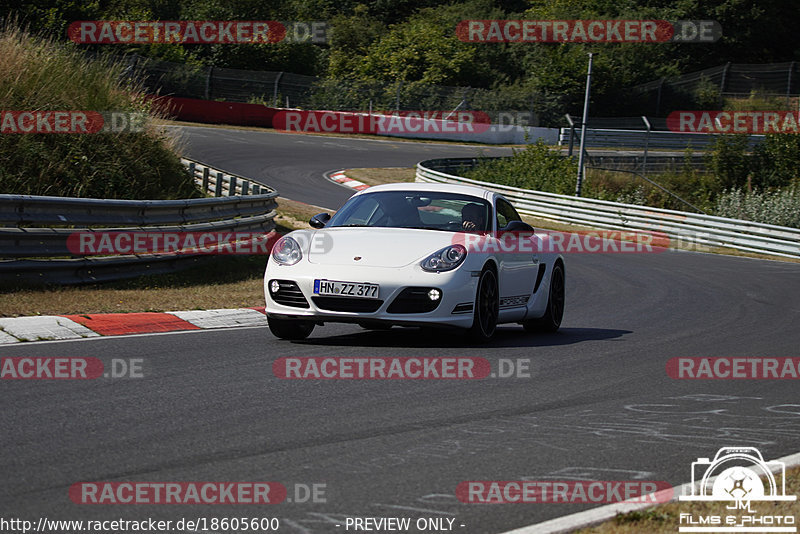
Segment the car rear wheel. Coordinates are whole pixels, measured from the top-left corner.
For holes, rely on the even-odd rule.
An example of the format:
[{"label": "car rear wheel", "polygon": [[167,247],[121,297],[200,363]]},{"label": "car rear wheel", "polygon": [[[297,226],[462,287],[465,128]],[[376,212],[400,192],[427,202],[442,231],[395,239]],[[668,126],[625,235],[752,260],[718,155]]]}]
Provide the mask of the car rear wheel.
[{"label": "car rear wheel", "polygon": [[478,284],[476,295],[473,324],[469,331],[471,338],[479,342],[486,342],[495,334],[499,311],[499,297],[497,276],[492,269],[486,268],[481,274]]},{"label": "car rear wheel", "polygon": [[298,319],[279,319],[274,317],[268,316],[268,326],[273,335],[279,338],[289,340],[301,340],[307,338],[312,332],[315,326],[313,322],[306,321]]},{"label": "car rear wheel", "polygon": [[522,323],[525,331],[534,332],[556,332],[560,327],[563,316],[565,305],[565,275],[563,263],[557,262],[554,267],[551,276],[548,301],[545,314],[540,318],[528,320]]}]

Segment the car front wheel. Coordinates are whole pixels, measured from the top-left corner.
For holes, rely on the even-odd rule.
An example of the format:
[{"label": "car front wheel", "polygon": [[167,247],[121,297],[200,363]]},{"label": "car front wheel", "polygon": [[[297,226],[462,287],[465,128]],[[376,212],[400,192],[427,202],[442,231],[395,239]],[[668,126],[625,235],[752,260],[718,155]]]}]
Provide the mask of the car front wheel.
[{"label": "car front wheel", "polygon": [[273,335],[281,339],[292,340],[301,340],[307,338],[312,332],[315,326],[313,322],[306,321],[298,319],[279,319],[268,315],[268,326]]},{"label": "car front wheel", "polygon": [[476,295],[473,324],[469,331],[471,338],[479,342],[486,342],[495,334],[499,311],[499,296],[497,276],[492,269],[487,268],[481,274],[478,284]]}]

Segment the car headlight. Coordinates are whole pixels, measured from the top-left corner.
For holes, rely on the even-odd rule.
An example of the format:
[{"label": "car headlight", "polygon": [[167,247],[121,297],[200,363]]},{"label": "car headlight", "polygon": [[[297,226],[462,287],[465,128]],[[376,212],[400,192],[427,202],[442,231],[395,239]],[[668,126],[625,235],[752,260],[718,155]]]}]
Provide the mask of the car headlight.
[{"label": "car headlight", "polygon": [[459,266],[463,262],[467,255],[467,251],[465,247],[459,244],[455,244],[444,248],[432,254],[423,260],[420,264],[423,270],[431,272],[439,272],[452,270]]},{"label": "car headlight", "polygon": [[299,262],[302,258],[302,253],[299,244],[292,237],[284,236],[276,242],[272,249],[272,258],[278,263],[282,265],[293,265]]}]

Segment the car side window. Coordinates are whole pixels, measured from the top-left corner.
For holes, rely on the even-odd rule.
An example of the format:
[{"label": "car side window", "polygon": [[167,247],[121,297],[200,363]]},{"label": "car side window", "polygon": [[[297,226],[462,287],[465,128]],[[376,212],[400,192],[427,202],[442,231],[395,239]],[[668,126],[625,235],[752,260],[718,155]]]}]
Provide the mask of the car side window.
[{"label": "car side window", "polygon": [[518,213],[512,205],[503,199],[497,199],[496,203],[497,223],[498,230],[506,227],[508,223],[515,220],[520,221],[522,220]]}]

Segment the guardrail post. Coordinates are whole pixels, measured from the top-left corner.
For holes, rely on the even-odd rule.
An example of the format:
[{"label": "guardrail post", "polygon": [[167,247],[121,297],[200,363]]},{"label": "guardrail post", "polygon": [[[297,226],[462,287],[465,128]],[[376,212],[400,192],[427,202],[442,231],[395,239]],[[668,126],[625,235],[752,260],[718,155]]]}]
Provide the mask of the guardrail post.
[{"label": "guardrail post", "polygon": [[209,188],[209,170],[208,166],[203,168],[202,179],[202,189],[204,193],[208,192]]},{"label": "guardrail post", "polygon": [[222,192],[224,180],[224,174],[221,170],[216,173],[215,190],[215,197],[219,197],[222,196]]},{"label": "guardrail post", "polygon": [[230,177],[229,192],[228,196],[234,196],[236,195],[236,191],[237,183],[236,176],[232,175]]}]

